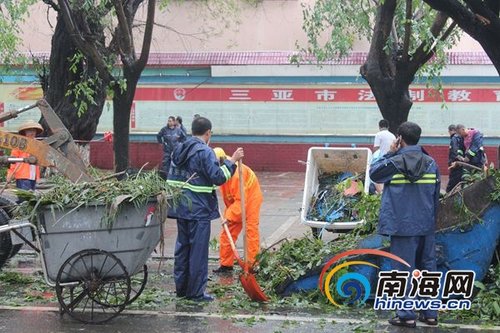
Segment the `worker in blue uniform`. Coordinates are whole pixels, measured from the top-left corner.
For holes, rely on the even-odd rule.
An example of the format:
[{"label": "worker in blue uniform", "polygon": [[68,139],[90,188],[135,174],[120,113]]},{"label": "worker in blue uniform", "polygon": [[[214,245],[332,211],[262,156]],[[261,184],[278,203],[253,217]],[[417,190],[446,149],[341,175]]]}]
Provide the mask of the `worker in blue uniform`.
[{"label": "worker in blue uniform", "polygon": [[456,125],[448,125],[448,132],[450,136],[450,142],[448,159],[449,175],[449,179],[446,190],[447,193],[451,191],[455,186],[461,182],[463,173],[463,167],[455,162],[463,159],[465,150],[464,146],[463,139],[456,131]]},{"label": "worker in blue uniform", "polygon": [[213,297],[205,292],[208,279],[208,256],[211,220],[220,217],[215,187],[223,184],[229,180],[236,170],[236,164],[244,155],[243,148],[238,148],[221,166],[212,149],[208,146],[212,133],[212,124],[207,118],[199,117],[192,121],[192,136],[176,147],[172,155],[172,161],[167,180],[168,184],[182,188],[183,197],[179,203],[168,210],[168,216],[177,219],[178,232],[175,248],[174,277],[177,297],[184,297],[196,301],[212,301]]},{"label": "worker in blue uniform", "polygon": [[463,138],[465,150],[465,156],[458,160],[472,165],[478,167],[482,169],[486,162],[486,158],[483,145],[483,134],[479,130],[475,129],[467,129],[464,125],[458,124],[457,127],[457,133]]},{"label": "worker in blue uniform", "polygon": [[[440,177],[436,161],[417,145],[421,134],[421,129],[416,123],[406,122],[401,124],[397,130],[397,138],[390,147],[390,151],[383,157],[370,167],[370,177],[372,181],[384,184],[379,218],[378,233],[390,236],[390,252],[406,261],[411,267],[406,266],[393,260],[393,269],[401,271],[426,270],[430,272],[436,270],[435,241],[435,229],[440,187]],[[412,310],[397,310],[397,316],[388,321],[392,325],[408,327],[416,327],[416,313]],[[432,310],[421,310],[419,319],[430,325],[437,325],[437,312]]]},{"label": "worker in blue uniform", "polygon": [[167,121],[167,125],[160,130],[157,134],[157,141],[163,145],[163,156],[160,175],[166,179],[169,171],[171,160],[171,155],[176,146],[181,142],[185,141],[186,137],[185,133],[183,132],[181,128],[176,126],[176,119],[174,116],[170,116]]}]

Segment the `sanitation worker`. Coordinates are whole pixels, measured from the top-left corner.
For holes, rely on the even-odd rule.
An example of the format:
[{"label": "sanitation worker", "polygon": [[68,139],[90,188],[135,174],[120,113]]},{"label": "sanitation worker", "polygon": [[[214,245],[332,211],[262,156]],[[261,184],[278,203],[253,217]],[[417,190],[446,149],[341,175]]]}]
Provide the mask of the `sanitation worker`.
[{"label": "sanitation worker", "polygon": [[[35,190],[37,180],[40,180],[40,167],[36,165],[22,162],[12,163],[7,172],[7,183],[15,179],[17,188],[27,190]],[[41,125],[33,120],[29,120],[19,126],[18,132],[19,134],[27,137],[33,139],[38,135],[42,133],[43,129]],[[17,148],[12,150],[10,156],[15,157],[26,158],[30,157],[30,154],[22,151]]]},{"label": "sanitation worker", "polygon": [[213,301],[214,297],[206,293],[206,287],[208,279],[208,257],[211,220],[219,218],[218,202],[214,185],[220,186],[229,180],[236,170],[235,163],[243,157],[244,153],[243,148],[238,148],[221,166],[212,149],[207,146],[212,134],[212,123],[206,118],[200,117],[193,120],[192,125],[192,136],[176,147],[172,155],[172,161],[167,183],[182,188],[183,197],[178,204],[168,209],[168,216],[177,219],[177,227],[178,231],[175,249],[174,275],[177,297],[184,297],[196,301]]},{"label": "sanitation worker", "polygon": [[[435,233],[437,210],[439,204],[440,178],[436,161],[417,145],[421,134],[421,129],[417,124],[410,122],[403,122],[397,130],[397,138],[392,144],[388,153],[371,166],[370,171],[371,180],[378,183],[384,183],[384,188],[379,216],[378,234],[390,236],[390,252],[406,261],[410,267],[396,261],[392,261],[392,270],[409,272],[410,276],[414,270],[436,272]],[[397,310],[396,316],[388,321],[392,325],[416,328],[416,315],[414,310]],[[422,309],[418,319],[430,325],[437,325],[437,311],[429,309]],[[409,294],[412,286],[408,283],[405,296]]]},{"label": "sanitation worker", "polygon": [[[244,187],[246,218],[246,230],[247,238],[248,256],[247,260],[250,265],[255,261],[255,258],[260,249],[259,230],[259,223],[260,209],[262,204],[263,198],[258,179],[255,174],[248,166],[241,164],[244,183]],[[224,218],[228,223],[228,228],[235,243],[242,229],[242,218],[240,188],[239,172],[235,172],[228,182],[220,186],[221,192],[226,208],[224,214]],[[229,240],[223,228],[220,235],[220,267],[213,271],[216,273],[224,273],[233,271],[234,257]],[[213,149],[222,166],[227,157],[222,148],[217,147]]]},{"label": "sanitation worker", "polygon": [[465,150],[465,156],[457,159],[458,160],[472,165],[481,168],[483,168],[486,162],[486,158],[483,145],[483,134],[479,130],[475,129],[467,129],[463,124],[458,124],[456,127],[456,131],[463,139]]},{"label": "sanitation worker", "polygon": [[185,141],[186,137],[182,129],[176,126],[176,118],[173,116],[169,116],[167,123],[167,125],[160,130],[157,135],[157,141],[163,145],[163,156],[161,169],[161,173],[162,177],[167,178],[170,166],[171,160],[171,155],[176,146],[181,142]]},{"label": "sanitation worker", "polygon": [[450,141],[448,161],[448,165],[450,170],[449,175],[449,179],[446,190],[447,193],[454,189],[457,184],[461,182],[463,173],[463,167],[454,163],[457,161],[463,160],[465,147],[464,147],[463,138],[458,134],[456,130],[456,126],[452,124],[448,126],[448,132],[450,136]]}]

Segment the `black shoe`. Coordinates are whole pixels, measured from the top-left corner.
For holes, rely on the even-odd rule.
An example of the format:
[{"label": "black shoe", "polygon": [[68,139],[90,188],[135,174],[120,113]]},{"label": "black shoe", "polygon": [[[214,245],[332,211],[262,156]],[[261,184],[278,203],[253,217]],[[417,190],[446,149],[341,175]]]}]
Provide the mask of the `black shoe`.
[{"label": "black shoe", "polygon": [[233,271],[233,267],[231,266],[225,266],[221,265],[220,267],[214,270],[213,271],[213,272],[218,274],[223,273],[229,273]]},{"label": "black shoe", "polygon": [[414,320],[405,320],[400,318],[396,316],[388,321],[391,325],[403,327],[414,328],[416,328],[416,321]]},{"label": "black shoe", "polygon": [[435,318],[426,318],[422,315],[420,315],[418,319],[419,321],[431,326],[437,326],[438,324],[438,320]]},{"label": "black shoe", "polygon": [[197,302],[211,302],[215,300],[215,296],[214,298],[212,295],[205,293],[203,296],[195,298],[188,298],[192,301]]}]

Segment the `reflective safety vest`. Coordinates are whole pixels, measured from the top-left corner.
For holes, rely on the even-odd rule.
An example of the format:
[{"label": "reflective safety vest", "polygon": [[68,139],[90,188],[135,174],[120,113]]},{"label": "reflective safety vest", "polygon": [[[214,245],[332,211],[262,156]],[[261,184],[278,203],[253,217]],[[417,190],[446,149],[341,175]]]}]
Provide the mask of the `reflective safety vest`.
[{"label": "reflective safety vest", "polygon": [[[12,178],[17,180],[22,179],[33,180],[37,181],[40,177],[40,167],[34,164],[24,163],[12,163],[7,171],[7,175],[8,179]],[[30,154],[22,151],[18,149],[13,149],[10,156],[15,157],[26,158],[30,157]]]}]

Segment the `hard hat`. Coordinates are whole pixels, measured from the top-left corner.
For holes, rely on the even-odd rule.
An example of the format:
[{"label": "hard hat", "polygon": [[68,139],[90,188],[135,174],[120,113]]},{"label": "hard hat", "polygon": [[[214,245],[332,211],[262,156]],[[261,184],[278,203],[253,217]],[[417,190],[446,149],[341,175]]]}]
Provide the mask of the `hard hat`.
[{"label": "hard hat", "polygon": [[22,123],[18,129],[18,133],[21,134],[22,134],[22,132],[29,129],[33,129],[36,130],[36,135],[38,135],[43,132],[43,128],[39,123],[32,120],[25,121],[27,122]]},{"label": "hard hat", "polygon": [[215,154],[218,160],[219,159],[224,158],[224,159],[226,158],[226,154],[222,148],[218,147],[217,147],[213,149]]}]

